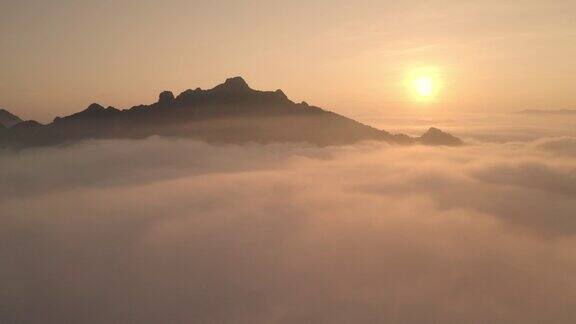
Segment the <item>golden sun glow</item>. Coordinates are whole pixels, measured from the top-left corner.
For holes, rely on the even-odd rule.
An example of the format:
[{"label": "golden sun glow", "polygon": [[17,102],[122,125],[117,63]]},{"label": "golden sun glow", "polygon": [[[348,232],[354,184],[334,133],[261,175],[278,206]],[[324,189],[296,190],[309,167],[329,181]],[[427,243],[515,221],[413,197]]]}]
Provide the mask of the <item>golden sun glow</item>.
[{"label": "golden sun glow", "polygon": [[407,76],[406,83],[407,88],[409,91],[413,100],[420,102],[430,102],[436,100],[441,86],[439,69],[436,67],[422,67],[418,68],[414,68],[410,70]]},{"label": "golden sun glow", "polygon": [[419,95],[423,97],[429,97],[433,94],[434,88],[434,82],[432,78],[427,76],[423,76],[414,80],[414,86],[417,93]]}]

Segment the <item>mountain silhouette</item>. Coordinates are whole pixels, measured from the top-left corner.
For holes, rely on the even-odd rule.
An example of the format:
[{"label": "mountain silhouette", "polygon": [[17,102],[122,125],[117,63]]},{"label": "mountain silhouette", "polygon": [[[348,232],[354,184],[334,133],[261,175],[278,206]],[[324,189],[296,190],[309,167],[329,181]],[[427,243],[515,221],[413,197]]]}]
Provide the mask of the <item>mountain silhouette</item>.
[{"label": "mountain silhouette", "polygon": [[430,145],[438,145],[457,146],[462,144],[462,140],[448,133],[444,132],[437,128],[432,127],[418,139],[421,144]]},{"label": "mountain silhouette", "polygon": [[4,109],[0,109],[0,125],[4,126],[5,128],[9,128],[23,121],[17,116]]},{"label": "mountain silhouette", "polygon": [[251,89],[244,79],[236,76],[209,90],[189,89],[176,96],[171,91],[163,91],[155,104],[135,106],[124,110],[92,104],[82,111],[71,115],[57,118],[50,124],[44,125],[34,121],[21,122],[8,129],[0,131],[0,147],[22,148],[36,146],[54,145],[88,139],[143,138],[155,135],[161,136],[193,138],[209,142],[228,143],[257,142],[306,142],[318,145],[332,145],[349,144],[364,140],[384,141],[396,144],[459,145],[463,142],[449,134],[432,127],[423,137],[416,138],[401,134],[394,134],[368,126],[338,114],[304,103],[294,103],[281,90],[271,91],[262,91]]}]

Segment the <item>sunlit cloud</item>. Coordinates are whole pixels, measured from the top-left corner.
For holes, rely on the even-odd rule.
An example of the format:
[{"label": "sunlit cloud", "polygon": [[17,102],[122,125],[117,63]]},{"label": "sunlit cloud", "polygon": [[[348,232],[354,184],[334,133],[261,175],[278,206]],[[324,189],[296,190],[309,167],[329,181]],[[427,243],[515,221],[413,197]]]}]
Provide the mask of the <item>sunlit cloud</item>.
[{"label": "sunlit cloud", "polygon": [[576,297],[576,259],[575,184],[573,176],[576,164],[573,138],[542,139],[531,143],[475,144],[460,148],[398,147],[370,142],[353,146],[317,148],[295,144],[214,146],[192,141],[155,138],[144,141],[113,141],[91,142],[65,148],[38,149],[0,155],[0,210],[0,258],[6,261],[0,269],[4,283],[0,301],[3,319],[9,322],[141,322],[188,321],[249,323],[260,322],[426,322],[569,322],[575,316],[571,303]]}]

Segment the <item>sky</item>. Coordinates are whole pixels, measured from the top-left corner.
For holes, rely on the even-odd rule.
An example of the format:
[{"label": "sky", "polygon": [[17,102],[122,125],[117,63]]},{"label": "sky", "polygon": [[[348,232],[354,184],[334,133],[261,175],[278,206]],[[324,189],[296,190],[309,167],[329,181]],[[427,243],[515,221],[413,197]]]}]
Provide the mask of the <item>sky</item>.
[{"label": "sky", "polygon": [[[576,107],[576,63],[576,2],[532,0],[500,1],[461,1],[449,0],[415,1],[262,1],[151,1],[147,0],[83,1],[57,0],[51,1],[7,0],[0,3],[0,106],[26,118],[44,121],[80,110],[94,102],[123,108],[155,101],[160,90],[171,90],[177,93],[189,88],[210,88],[233,76],[242,75],[253,88],[269,90],[282,89],[295,101],[303,101],[352,116],[431,112],[498,112],[525,109],[559,109]],[[436,97],[425,103],[416,100],[405,82],[419,69],[433,69],[438,87]]]}]

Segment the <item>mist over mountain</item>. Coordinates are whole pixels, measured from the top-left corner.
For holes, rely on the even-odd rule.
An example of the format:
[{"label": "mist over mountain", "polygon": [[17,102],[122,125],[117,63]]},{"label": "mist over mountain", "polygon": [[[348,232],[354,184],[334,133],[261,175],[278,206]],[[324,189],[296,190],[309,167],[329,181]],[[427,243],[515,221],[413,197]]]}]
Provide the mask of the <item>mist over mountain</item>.
[{"label": "mist over mountain", "polygon": [[22,120],[17,116],[4,109],[0,109],[0,126],[4,126],[5,128],[9,128],[18,123],[22,122]]},{"label": "mist over mountain", "polygon": [[157,102],[149,105],[140,105],[123,110],[94,103],[82,111],[71,115],[57,118],[50,124],[43,125],[34,121],[20,122],[11,129],[0,133],[0,147],[13,147],[18,148],[61,144],[86,139],[145,138],[153,135],[192,138],[209,142],[232,143],[257,142],[263,143],[278,142],[305,142],[317,145],[331,145],[350,144],[366,140],[383,141],[396,144],[457,145],[463,144],[461,140],[434,127],[421,137],[414,138],[403,134],[394,134],[369,126],[335,113],[304,103],[295,103],[288,98],[282,90],[270,91],[252,90],[242,77],[234,77],[209,90],[189,89],[176,96],[171,91],[162,91]]}]

